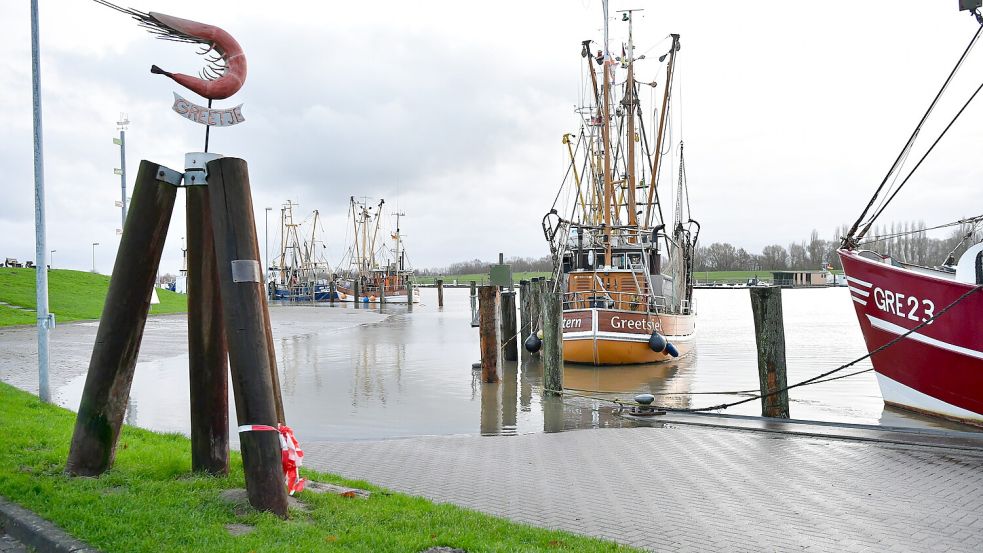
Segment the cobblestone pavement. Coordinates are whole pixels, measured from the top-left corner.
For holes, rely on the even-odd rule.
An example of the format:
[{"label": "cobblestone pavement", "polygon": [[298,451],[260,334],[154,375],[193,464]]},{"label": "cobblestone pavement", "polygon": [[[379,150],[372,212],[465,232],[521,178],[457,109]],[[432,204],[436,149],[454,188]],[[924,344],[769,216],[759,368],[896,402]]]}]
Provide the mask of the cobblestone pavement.
[{"label": "cobblestone pavement", "polygon": [[0,528],[0,553],[28,553],[28,549],[18,541],[8,535]]},{"label": "cobblestone pavement", "polygon": [[983,551],[983,452],[691,427],[605,429],[502,437],[434,437],[368,442],[304,442],[306,466],[441,502],[447,502],[525,523],[595,536],[656,551]]}]

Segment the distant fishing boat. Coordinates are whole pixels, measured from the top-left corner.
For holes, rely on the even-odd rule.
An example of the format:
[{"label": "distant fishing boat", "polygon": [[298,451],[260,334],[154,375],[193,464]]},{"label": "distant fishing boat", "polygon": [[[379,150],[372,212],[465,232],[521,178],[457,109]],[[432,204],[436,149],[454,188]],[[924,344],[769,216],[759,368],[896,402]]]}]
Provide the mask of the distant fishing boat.
[{"label": "distant fishing boat", "polygon": [[[968,241],[973,242],[957,259],[952,255],[939,266],[929,267],[905,262],[896,255],[865,249],[864,238],[874,222],[922,162],[917,163],[904,179],[898,179],[901,167],[922,127],[965,58],[964,54],[923,117],[866,208],[843,239],[842,247],[838,250],[854,306],[884,401],[888,405],[977,425],[983,425],[983,291],[983,248],[978,230],[983,222],[983,215],[954,222],[962,226]],[[870,210],[879,196],[883,198],[876,209]],[[969,47],[981,36],[982,25]],[[933,150],[934,143],[923,158]]]},{"label": "distant fishing boat", "polygon": [[272,260],[267,271],[267,283],[269,298],[273,300],[298,301],[328,301],[334,295],[330,288],[331,271],[328,263],[322,253],[324,242],[317,239],[317,232],[320,227],[318,210],[314,210],[308,220],[299,223],[294,220],[294,209],[298,205],[289,201],[281,207],[280,250],[276,258]]},{"label": "distant fishing boat", "polygon": [[[408,295],[408,284],[413,273],[406,260],[406,250],[402,238],[400,224],[403,213],[395,213],[396,224],[394,233],[382,229],[385,200],[381,200],[374,208],[366,202],[350,197],[350,211],[354,233],[352,244],[345,257],[349,260],[348,269],[337,285],[338,298],[342,301],[365,303],[420,303],[420,291],[414,288]],[[391,250],[385,237],[385,233],[389,234],[392,245]]]},{"label": "distant fishing boat", "polygon": [[[688,352],[696,332],[696,310],[693,298],[693,255],[700,225],[690,217],[682,140],[676,145],[668,141],[667,125],[672,109],[673,74],[680,46],[679,35],[673,34],[666,53],[659,60],[667,65],[657,129],[651,145],[639,99],[639,87],[656,85],[636,81],[635,63],[645,56],[635,56],[631,10],[622,12],[622,20],[628,24],[628,36],[620,57],[612,56],[607,45],[607,6],[604,2],[604,48],[592,55],[590,39],[580,44],[589,77],[587,103],[576,111],[582,117],[579,133],[562,136],[569,158],[568,171],[553,207],[543,220],[543,229],[553,257],[557,285],[563,292],[563,351],[564,361],[596,365],[618,365],[663,362]],[[660,175],[667,173],[664,153],[678,151],[677,189],[671,227],[667,229],[659,194]],[[559,205],[562,198],[570,198],[569,205]]]}]

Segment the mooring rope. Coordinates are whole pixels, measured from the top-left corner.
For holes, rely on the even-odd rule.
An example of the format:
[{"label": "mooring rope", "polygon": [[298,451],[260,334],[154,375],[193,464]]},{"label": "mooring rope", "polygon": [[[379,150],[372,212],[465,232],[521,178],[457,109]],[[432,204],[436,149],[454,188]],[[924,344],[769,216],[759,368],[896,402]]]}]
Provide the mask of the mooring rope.
[{"label": "mooring rope", "polygon": [[[900,335],[872,351],[850,362],[829,371],[799,382],[784,387],[765,394],[755,394],[749,397],[738,401],[697,408],[684,408],[655,405],[646,406],[656,410],[679,412],[702,412],[722,410],[756,400],[779,394],[798,387],[832,381],[872,371],[872,368],[830,378],[825,378],[838,372],[846,369],[894,345],[900,341],[936,320],[956,305],[963,301],[973,293],[983,289],[983,285],[976,285],[937,313],[905,333]],[[613,403],[623,407],[627,405],[641,405],[634,401],[628,402],[618,399],[605,398],[586,394],[571,393],[564,390],[544,389],[545,392],[574,397],[580,397]],[[734,392],[679,392],[652,394],[661,396],[714,395],[743,395],[749,391],[736,391]],[[577,390],[598,393],[606,393],[588,390]]]}]

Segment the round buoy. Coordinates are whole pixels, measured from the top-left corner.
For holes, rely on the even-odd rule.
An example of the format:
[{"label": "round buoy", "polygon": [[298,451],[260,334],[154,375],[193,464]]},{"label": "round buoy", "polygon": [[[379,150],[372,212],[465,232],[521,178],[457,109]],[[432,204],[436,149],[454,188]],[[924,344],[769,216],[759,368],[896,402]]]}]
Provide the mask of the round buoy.
[{"label": "round buoy", "polygon": [[535,334],[530,334],[528,338],[524,341],[524,346],[528,352],[532,353],[536,353],[540,350],[542,346],[542,342],[541,338]]},{"label": "round buoy", "polygon": [[648,344],[651,350],[658,353],[664,352],[668,344],[668,342],[665,337],[656,331],[653,331],[648,341]]},{"label": "round buoy", "polygon": [[369,303],[369,299],[368,297],[364,297],[360,300],[362,300],[362,303]]},{"label": "round buoy", "polygon": [[670,343],[667,342],[666,346],[665,351],[668,354],[672,357],[679,357],[679,353],[676,347]]}]

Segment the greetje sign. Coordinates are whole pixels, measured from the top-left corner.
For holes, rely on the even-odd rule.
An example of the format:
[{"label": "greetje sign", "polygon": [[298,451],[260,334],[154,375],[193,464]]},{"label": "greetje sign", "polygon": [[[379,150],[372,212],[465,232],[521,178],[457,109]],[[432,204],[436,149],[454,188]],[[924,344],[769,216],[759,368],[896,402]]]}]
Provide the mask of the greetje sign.
[{"label": "greetje sign", "polygon": [[222,127],[234,125],[246,121],[241,112],[242,104],[229,109],[212,109],[197,105],[182,97],[174,92],[174,102],[172,109],[180,115],[190,120],[204,125]]}]

